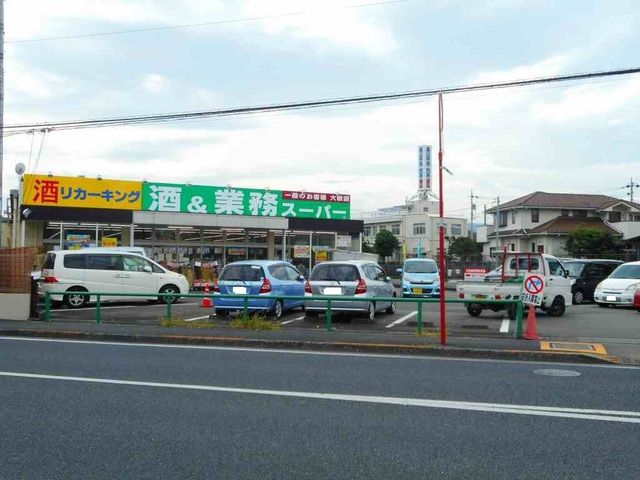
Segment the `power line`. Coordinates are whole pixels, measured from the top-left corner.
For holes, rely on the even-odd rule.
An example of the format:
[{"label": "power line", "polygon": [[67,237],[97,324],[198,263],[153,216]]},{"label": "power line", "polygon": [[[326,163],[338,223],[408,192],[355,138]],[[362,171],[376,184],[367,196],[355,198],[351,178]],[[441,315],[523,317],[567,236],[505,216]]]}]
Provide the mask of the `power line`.
[{"label": "power line", "polygon": [[[304,15],[311,11],[298,11],[269,15],[256,16],[196,23],[188,24],[170,25],[158,27],[153,27],[102,32],[46,37],[8,40],[4,43],[30,43],[59,40],[80,39],[138,33],[144,33],[193,28],[258,21],[290,17]],[[387,1],[370,2],[339,7],[343,9],[353,9],[409,2],[414,0],[385,0]]]},{"label": "power line", "polygon": [[269,112],[322,108],[330,106],[390,101],[411,98],[427,97],[436,95],[440,93],[448,94],[518,87],[532,85],[583,80],[590,80],[598,78],[619,76],[640,73],[640,67],[630,68],[526,79],[503,82],[467,85],[424,90],[320,100],[252,106],[226,109],[145,115],[42,123],[5,125],[3,129],[3,135],[22,133],[27,133],[35,129],[66,130],[115,126],[170,122],[190,119],[246,115]]}]

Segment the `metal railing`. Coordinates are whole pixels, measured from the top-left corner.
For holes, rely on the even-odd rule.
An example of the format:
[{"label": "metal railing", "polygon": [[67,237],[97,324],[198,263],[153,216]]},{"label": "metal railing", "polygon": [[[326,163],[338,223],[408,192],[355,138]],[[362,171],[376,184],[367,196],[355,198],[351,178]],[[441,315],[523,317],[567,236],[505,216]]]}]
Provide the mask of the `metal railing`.
[{"label": "metal railing", "polygon": [[[215,302],[216,298],[243,299],[243,305],[237,310],[242,310],[245,316],[249,314],[249,300],[254,299],[278,301],[290,300],[311,301],[321,301],[326,302],[325,322],[327,332],[331,332],[333,328],[333,302],[346,302],[359,301],[363,302],[386,303],[392,301],[396,303],[416,303],[417,315],[417,322],[416,326],[418,334],[422,333],[424,326],[422,305],[426,303],[440,303],[440,298],[409,298],[387,297],[367,297],[311,295],[307,296],[230,294],[176,293],[129,293],[95,292],[72,291],[57,293],[45,292],[45,302],[44,320],[51,323],[51,295],[61,296],[78,295],[96,297],[96,323],[100,324],[102,320],[102,298],[107,297],[162,298],[166,303],[166,318],[170,320],[173,316],[173,304],[169,299],[174,297],[185,298],[210,298]],[[516,305],[516,326],[514,336],[521,340],[523,333],[523,302],[519,299],[511,300],[483,300],[482,304],[505,305]],[[468,300],[455,298],[445,299],[448,304],[464,304],[473,303]]]}]

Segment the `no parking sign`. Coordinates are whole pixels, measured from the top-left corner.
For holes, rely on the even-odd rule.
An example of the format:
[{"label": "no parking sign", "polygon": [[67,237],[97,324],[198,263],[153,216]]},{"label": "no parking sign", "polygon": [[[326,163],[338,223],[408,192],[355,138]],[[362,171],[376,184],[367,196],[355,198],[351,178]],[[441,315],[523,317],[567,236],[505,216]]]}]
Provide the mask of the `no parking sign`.
[{"label": "no parking sign", "polygon": [[540,276],[536,274],[529,274],[525,276],[523,286],[522,303],[529,305],[540,306],[542,303],[544,288],[544,279]]}]

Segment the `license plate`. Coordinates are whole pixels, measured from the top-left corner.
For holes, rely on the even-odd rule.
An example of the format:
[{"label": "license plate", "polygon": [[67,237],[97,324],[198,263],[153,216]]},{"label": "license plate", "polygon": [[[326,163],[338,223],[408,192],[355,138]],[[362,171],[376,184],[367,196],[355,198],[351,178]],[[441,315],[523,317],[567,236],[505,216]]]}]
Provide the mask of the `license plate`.
[{"label": "license plate", "polygon": [[476,299],[486,299],[487,297],[487,295],[481,294],[475,294],[473,297]]},{"label": "license plate", "polygon": [[236,294],[246,294],[247,292],[247,288],[245,287],[235,287],[235,285],[232,289],[233,293]]},{"label": "license plate", "polygon": [[341,295],[342,291],[343,290],[339,287],[326,287],[323,292],[326,295]]},{"label": "license plate", "polygon": [[606,301],[614,301],[614,303],[617,299],[617,297],[615,296],[607,295],[606,297]]},{"label": "license plate", "polygon": [[419,288],[413,288],[412,291],[414,294],[421,294],[423,293],[423,289]]}]

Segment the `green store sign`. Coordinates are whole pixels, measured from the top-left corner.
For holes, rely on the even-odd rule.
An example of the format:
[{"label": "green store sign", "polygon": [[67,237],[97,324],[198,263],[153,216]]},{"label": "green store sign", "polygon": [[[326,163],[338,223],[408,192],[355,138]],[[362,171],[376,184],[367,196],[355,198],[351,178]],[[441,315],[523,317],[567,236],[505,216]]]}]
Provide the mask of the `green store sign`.
[{"label": "green store sign", "polygon": [[350,195],[290,191],[279,191],[241,188],[145,182],[142,188],[142,210],[147,211],[191,213],[225,215],[288,217],[328,219],[350,219]]}]

